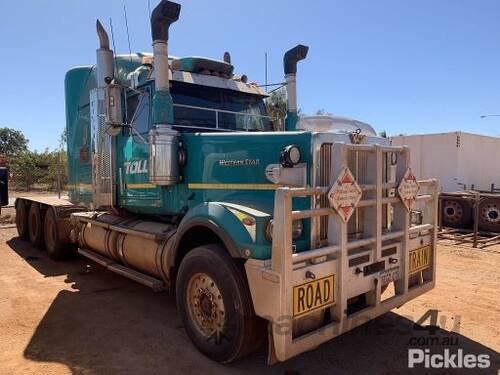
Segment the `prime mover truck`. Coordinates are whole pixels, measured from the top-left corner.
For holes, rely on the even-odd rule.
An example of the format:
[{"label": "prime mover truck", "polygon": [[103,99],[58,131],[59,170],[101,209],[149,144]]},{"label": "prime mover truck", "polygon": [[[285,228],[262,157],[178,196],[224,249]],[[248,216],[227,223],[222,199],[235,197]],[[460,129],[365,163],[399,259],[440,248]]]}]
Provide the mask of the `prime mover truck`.
[{"label": "prime mover truck", "polygon": [[[61,260],[76,252],[119,274],[159,291],[166,290],[175,293],[178,310],[189,338],[201,352],[216,361],[227,363],[242,357],[268,340],[269,362],[283,361],[313,348],[432,289],[435,283],[436,241],[436,181],[417,181],[409,166],[409,152],[406,146],[391,146],[386,138],[378,137],[370,125],[357,121],[330,117],[298,118],[296,84],[298,62],[306,57],[309,48],[300,44],[284,54],[287,112],[284,120],[270,116],[265,105],[266,92],[242,75],[236,75],[228,53],[220,60],[198,57],[174,57],[167,54],[169,26],[179,19],[180,4],[162,0],[151,14],[153,54],[114,55],[105,28],[97,21],[99,44],[96,65],[72,68],[65,77],[69,199],[19,197],[16,201],[16,220],[19,236],[44,249],[52,259]],[[411,211],[420,207],[419,222],[411,222]]]}]

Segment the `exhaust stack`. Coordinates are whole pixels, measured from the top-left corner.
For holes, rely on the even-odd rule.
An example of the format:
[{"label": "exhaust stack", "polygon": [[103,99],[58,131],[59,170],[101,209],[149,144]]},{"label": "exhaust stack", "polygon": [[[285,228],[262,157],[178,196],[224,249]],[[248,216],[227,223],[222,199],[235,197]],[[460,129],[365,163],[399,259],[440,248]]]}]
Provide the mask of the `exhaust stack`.
[{"label": "exhaust stack", "polygon": [[106,87],[110,81],[111,82],[114,77],[114,72],[113,51],[109,47],[109,38],[107,33],[102,25],[98,19],[96,22],[96,27],[99,40],[99,48],[96,52],[97,58],[97,87],[102,88]]},{"label": "exhaust stack", "polygon": [[181,8],[180,4],[168,1],[162,0],[153,11],[151,17],[151,28],[153,43],[155,90],[153,98],[153,126],[149,133],[149,179],[152,184],[160,186],[168,186],[175,185],[179,179],[179,139],[178,132],[171,127],[174,121],[173,110],[173,101],[169,89],[168,33],[170,25],[178,20]]},{"label": "exhaust stack", "polygon": [[298,45],[286,52],[283,58],[285,79],[286,80],[288,108],[285,123],[285,130],[290,131],[296,130],[296,124],[298,120],[297,96],[296,82],[297,64],[300,61],[306,58],[309,47],[302,45]]},{"label": "exhaust stack", "polygon": [[154,65],[155,85],[156,89],[154,94],[153,103],[153,123],[156,125],[163,125],[172,124],[173,120],[173,116],[172,99],[169,90],[169,73],[168,50],[168,33],[170,25],[178,20],[180,13],[181,5],[167,0],[162,0],[153,11],[151,17],[151,28],[153,44]]}]

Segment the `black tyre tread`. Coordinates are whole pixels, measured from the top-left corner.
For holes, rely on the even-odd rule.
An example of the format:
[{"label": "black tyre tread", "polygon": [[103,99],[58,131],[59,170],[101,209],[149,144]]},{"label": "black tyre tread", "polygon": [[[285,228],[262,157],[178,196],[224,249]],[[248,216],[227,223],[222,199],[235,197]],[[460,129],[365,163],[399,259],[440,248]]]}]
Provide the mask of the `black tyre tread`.
[{"label": "black tyre tread", "polygon": [[[31,203],[28,215],[29,231],[29,237],[30,241],[34,246],[38,248],[43,249],[44,245],[44,214],[43,209],[40,204],[34,202]],[[36,216],[36,221],[37,231],[35,232],[32,231],[32,216]]]},{"label": "black tyre tread", "polygon": [[45,214],[44,225],[44,232],[45,248],[50,258],[57,261],[66,259],[74,253],[74,247],[70,244],[67,243],[60,238],[59,235],[60,234],[58,230],[56,230],[56,238],[53,245],[48,242],[48,237],[47,233],[49,229],[48,224],[49,220],[53,220],[57,228],[57,217],[53,209],[49,208]]},{"label": "black tyre tread", "polygon": [[29,204],[23,199],[18,199],[16,203],[16,225],[19,238],[23,240],[29,240],[28,216]]},{"label": "black tyre tread", "polygon": [[[254,311],[250,293],[244,271],[243,265],[236,259],[231,258],[222,245],[218,244],[211,244],[192,249],[185,257],[182,262],[178,272],[176,293],[178,310],[185,325],[187,332],[194,344],[202,352],[206,355],[215,360],[222,363],[229,363],[243,357],[258,348],[264,341],[266,330],[266,322],[262,319],[256,316]],[[179,289],[183,282],[182,278],[186,267],[188,267],[191,260],[197,257],[202,257],[206,259],[217,259],[221,263],[221,267],[227,267],[229,272],[226,276],[232,278],[237,285],[241,295],[242,305],[241,310],[245,318],[242,340],[239,347],[234,353],[224,358],[216,358],[209,353],[205,352],[195,341],[189,331],[188,317],[189,313],[185,308],[183,291]]]}]

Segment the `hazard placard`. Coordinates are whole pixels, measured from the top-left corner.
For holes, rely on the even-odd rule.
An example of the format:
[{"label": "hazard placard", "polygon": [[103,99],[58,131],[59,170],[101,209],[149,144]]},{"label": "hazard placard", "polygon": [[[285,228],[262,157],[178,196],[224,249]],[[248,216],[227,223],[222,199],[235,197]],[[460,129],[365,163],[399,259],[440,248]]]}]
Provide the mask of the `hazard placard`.
[{"label": "hazard placard", "polygon": [[419,185],[417,180],[411,169],[412,168],[408,168],[405,173],[405,174],[398,187],[399,196],[406,208],[409,213],[412,210],[417,196],[420,189],[420,185]]},{"label": "hazard placard", "polygon": [[348,167],[344,167],[331,188],[328,193],[328,197],[330,204],[338,213],[344,222],[347,222],[353,213],[362,196],[362,191]]}]

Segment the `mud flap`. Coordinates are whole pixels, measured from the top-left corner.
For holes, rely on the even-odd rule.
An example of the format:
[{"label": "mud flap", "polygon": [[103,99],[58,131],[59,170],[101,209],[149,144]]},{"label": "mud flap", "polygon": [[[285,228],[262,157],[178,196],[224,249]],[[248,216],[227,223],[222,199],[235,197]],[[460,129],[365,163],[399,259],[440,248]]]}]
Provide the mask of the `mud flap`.
[{"label": "mud flap", "polygon": [[270,321],[268,324],[268,355],[267,364],[269,365],[273,365],[279,362],[276,356],[273,334],[273,325]]}]

